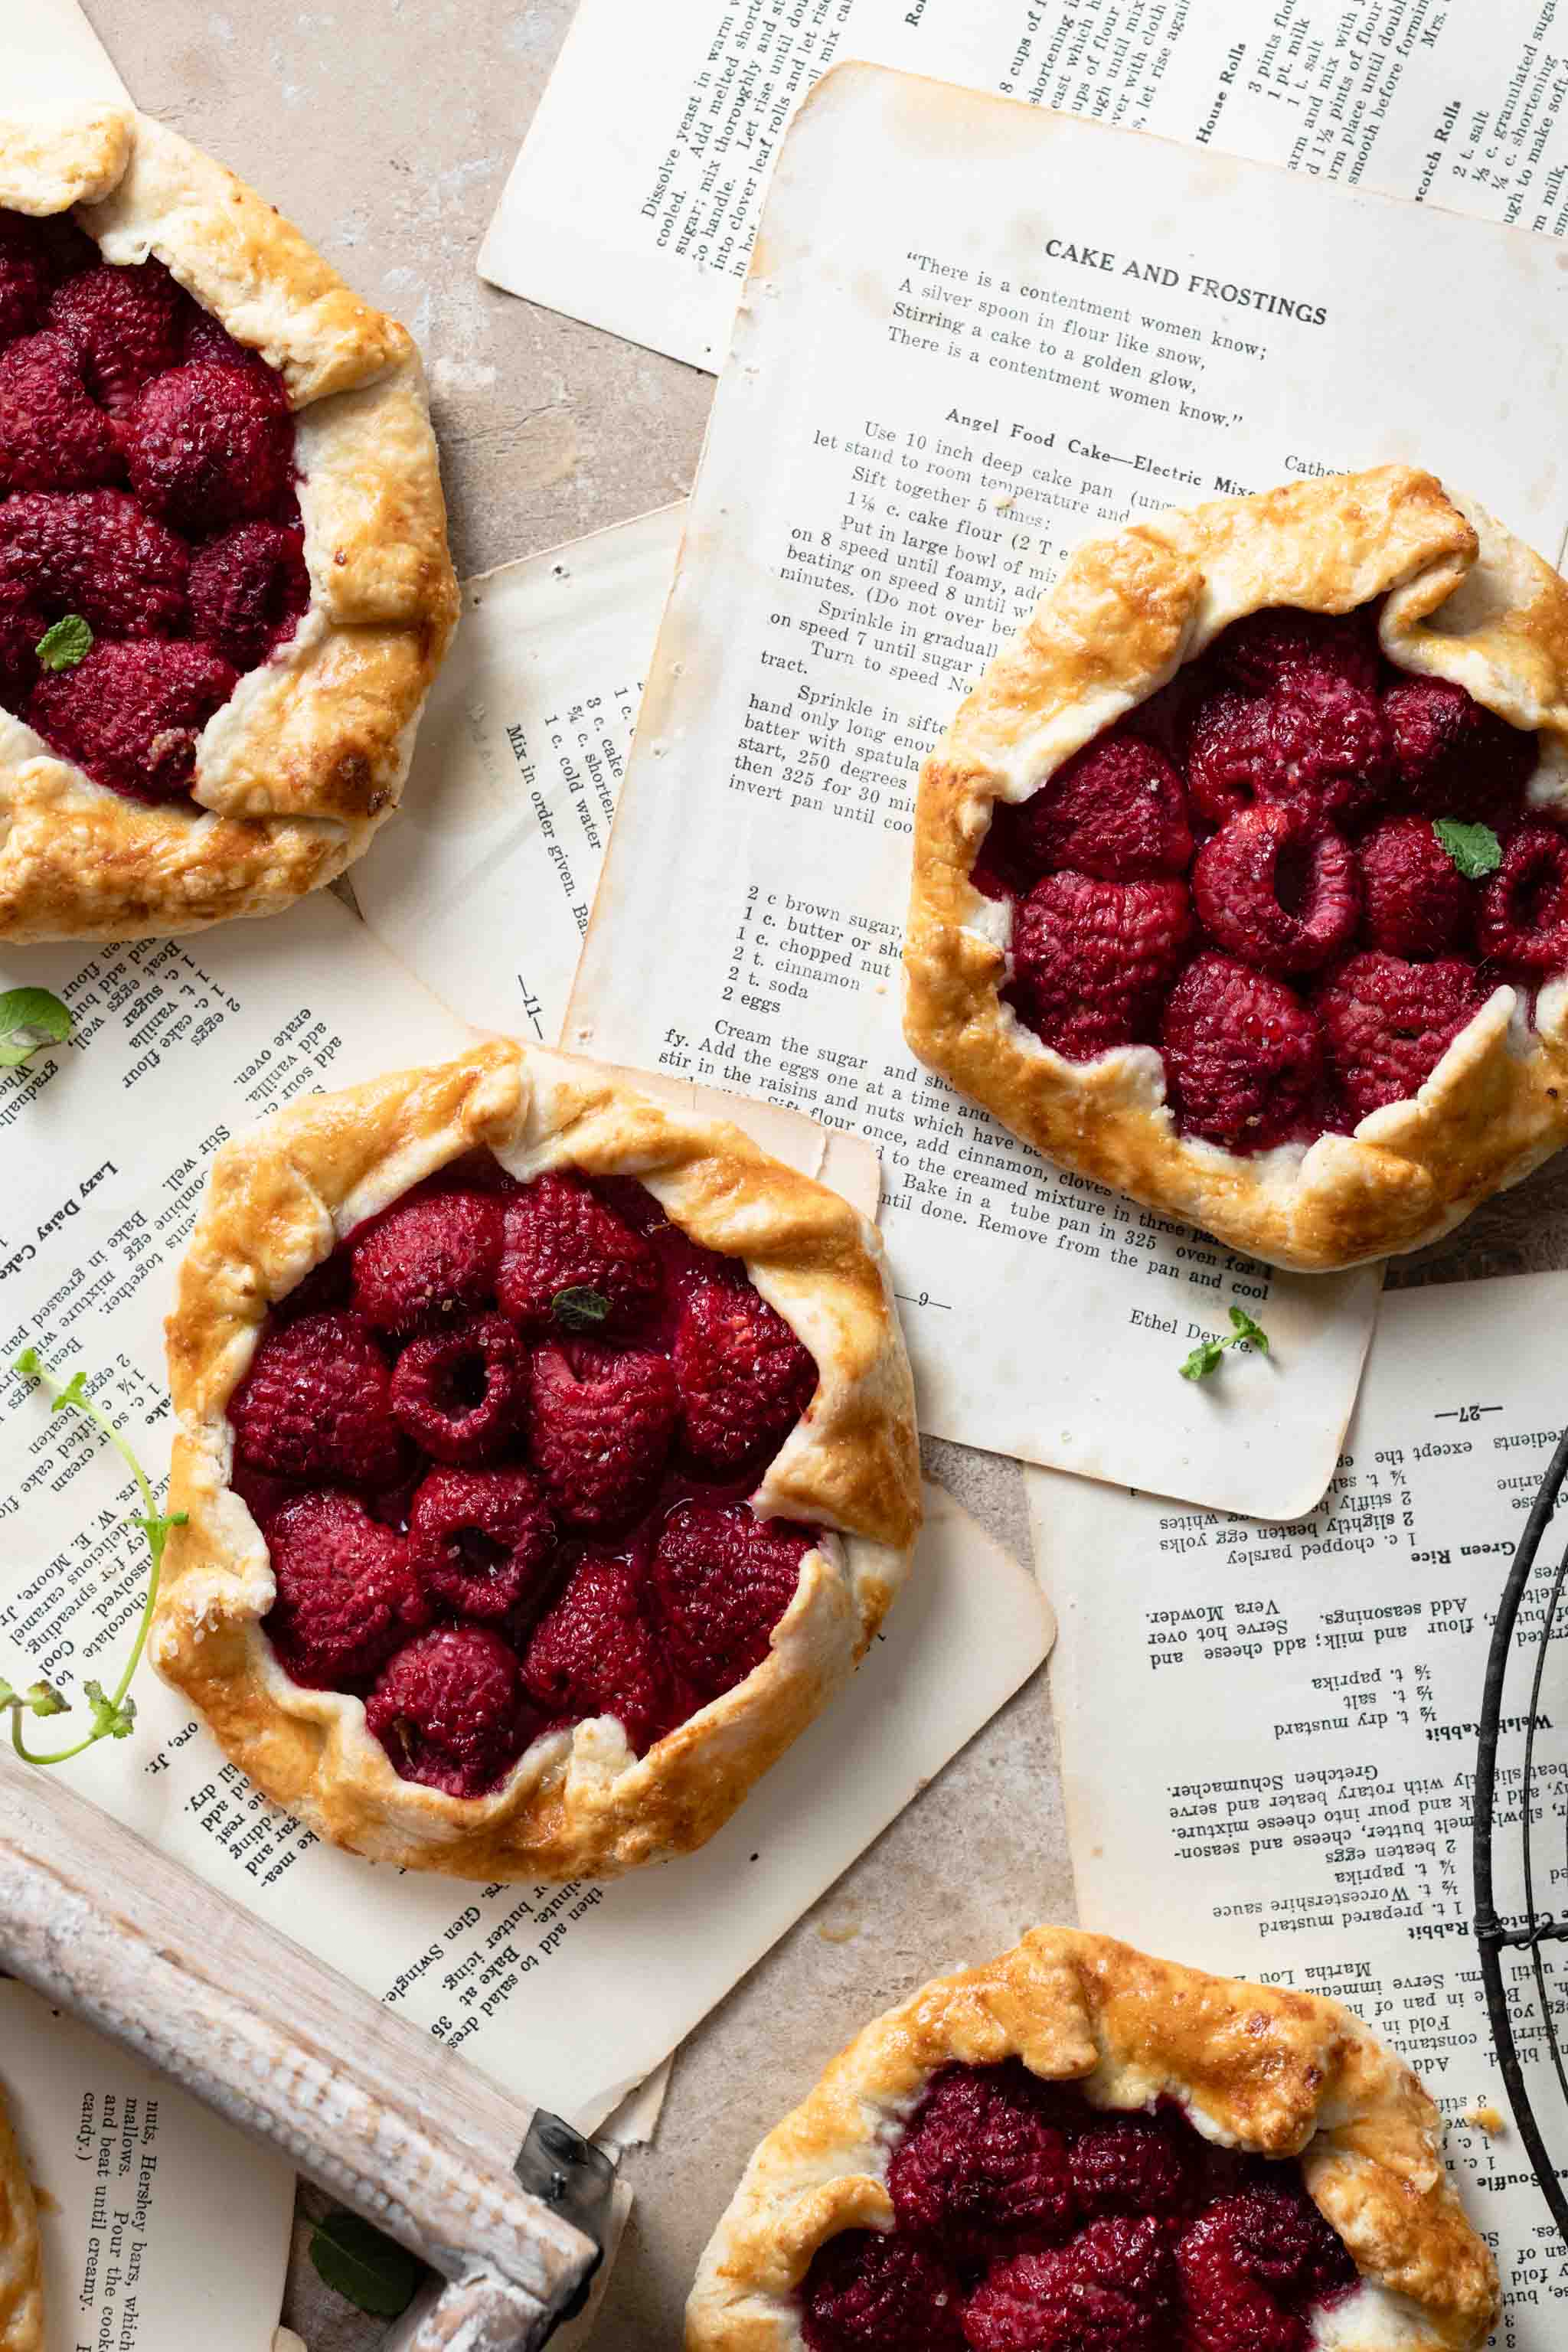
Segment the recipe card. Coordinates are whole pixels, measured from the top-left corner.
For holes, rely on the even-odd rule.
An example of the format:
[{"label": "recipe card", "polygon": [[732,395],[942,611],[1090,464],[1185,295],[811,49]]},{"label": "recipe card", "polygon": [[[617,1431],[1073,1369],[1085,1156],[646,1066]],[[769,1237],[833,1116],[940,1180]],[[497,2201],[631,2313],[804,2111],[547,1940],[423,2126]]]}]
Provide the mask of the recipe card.
[{"label": "recipe card", "polygon": [[432,991],[467,1020],[552,1045],[560,1036],[659,620],[672,582],[685,511],[683,501],[464,583],[462,624],[429,695],[396,822],[383,828],[351,877],[355,900],[371,929]]},{"label": "recipe card", "polygon": [[[1379,1274],[1283,1276],[1044,1162],[915,1063],[900,1032],[900,967],[917,767],[981,667],[1028,612],[1075,541],[1175,502],[1399,458],[1426,462],[1489,504],[1521,536],[1554,551],[1566,512],[1557,437],[1568,279],[1542,241],[864,66],[825,80],[795,124],[773,180],[762,249],[716,404],[563,1040],[569,1047],[737,1087],[859,1130],[883,1151],[885,1232],[915,1362],[922,1427],[931,1433],[1223,1507],[1293,1517],[1315,1505],[1333,1467],[1375,1307]],[[1180,1381],[1181,1359],[1238,1303],[1263,1322],[1275,1352],[1240,1363],[1232,1389]],[[1429,318],[1466,288],[1466,330],[1434,367]]]},{"label": "recipe card", "polygon": [[[143,1671],[133,1738],[102,1743],[68,1768],[76,1786],[288,1936],[292,1935],[506,2084],[594,2129],[969,1739],[1047,1654],[1050,1621],[1035,1580],[933,1487],[909,1582],[857,1676],[700,1854],[611,1884],[479,1885],[374,1866],[326,1845],[262,1797],[172,1691]],[[237,924],[184,941],[0,951],[0,983],[53,987],[75,1015],[72,1041],[0,1076],[0,1149],[15,1179],[0,1209],[0,1366],[31,1345],[58,1375],[79,1370],[161,1485],[172,1418],[164,1386],[162,1319],[215,1150],[234,1131],[304,1092],[460,1050],[470,1035],[328,895],[263,923]],[[142,1607],[145,1562],[127,1516],[140,1506],[120,1459],[77,1414],[51,1412],[39,1388],[0,1371],[0,1672],[16,1686],[47,1676],[79,1708],[85,1678],[113,1685]],[[875,1212],[879,1176],[874,1152],[776,1104],[726,1106],[768,1148]],[[28,1727],[40,1748],[76,1717]]]},{"label": "recipe card", "polygon": [[[1471,1833],[1480,1701],[1493,1622],[1515,1549],[1561,1431],[1568,1274],[1547,1274],[1404,1290],[1385,1298],[1358,1404],[1328,1496],[1309,1521],[1287,1526],[1189,1509],[1046,1471],[1028,1474],[1036,1556],[1063,1635],[1053,1678],[1069,1841],[1082,1924],[1206,1968],[1342,1999],[1409,2061],[1440,2105],[1469,2213],[1497,2251],[1506,2290],[1500,2345],[1511,2352],[1558,2352],[1568,2261],[1511,2122],[1484,2004],[1474,1929]],[[1561,1915],[1568,1897],[1568,1712],[1563,1703],[1560,1619],[1534,1721],[1530,1685],[1563,1542],[1563,1512],[1544,1540],[1522,1607],[1503,1696],[1493,1845],[1500,1916],[1516,1925],[1524,1908],[1520,1852],[1525,1741],[1534,1728],[1531,1816],[1538,1909]],[[1531,1957],[1515,1950],[1504,1969],[1529,2085],[1548,2145],[1561,2147],[1567,2114],[1544,2052]],[[1568,1958],[1551,1942],[1542,1951],[1542,1983],[1561,2034],[1568,2023]]]},{"label": "recipe card", "polygon": [[[699,366],[719,368],[730,339],[770,170],[792,115],[834,60],[870,60],[1111,125],[1138,128],[1293,171],[1559,236],[1568,227],[1568,30],[1558,0],[693,0],[629,10],[618,0],[582,0],[480,253],[479,272],[493,283]],[[1434,336],[1462,322],[1446,302],[1433,317]]]},{"label": "recipe card", "polygon": [[38,2205],[46,2318],[43,2352],[270,2352],[284,2286],[295,2193],[294,2170],[279,2154],[226,2124],[167,2078],[16,1981],[0,1980],[0,2080]]}]

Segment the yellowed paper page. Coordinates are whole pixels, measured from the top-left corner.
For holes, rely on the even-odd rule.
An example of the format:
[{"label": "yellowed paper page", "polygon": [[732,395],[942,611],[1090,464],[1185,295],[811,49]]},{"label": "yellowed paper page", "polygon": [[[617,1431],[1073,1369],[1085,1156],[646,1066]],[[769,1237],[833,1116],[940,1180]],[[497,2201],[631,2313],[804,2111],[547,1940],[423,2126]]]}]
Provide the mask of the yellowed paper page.
[{"label": "yellowed paper page", "polygon": [[0,2066],[19,2141],[38,2196],[46,2297],[45,2352],[86,2352],[100,2346],[132,2352],[269,2352],[283,2291],[294,2202],[294,2172],[279,2156],[221,2121],[172,2083],[14,1981],[0,1981]]},{"label": "yellowed paper page", "polygon": [[[1557,2352],[1568,2267],[1514,2129],[1492,2046],[1477,1968],[1470,1838],[1479,1705],[1495,1605],[1561,1423],[1561,1343],[1568,1274],[1405,1290],[1385,1299],[1355,1414],[1325,1505],[1305,1523],[1286,1527],[1194,1510],[1044,1471],[1028,1475],[1036,1556],[1062,1622],[1053,1680],[1071,1851],[1082,1923],[1205,1967],[1342,1998],[1405,2055],[1446,2113],[1452,2156],[1476,2226],[1495,2235],[1507,2306],[1500,2342],[1514,2352]],[[1561,1529],[1544,1541],[1505,1690],[1499,1761],[1499,1910],[1520,1916],[1521,1768],[1531,1710],[1529,1670],[1563,1540]],[[1561,1912],[1568,1745],[1556,1660],[1548,1663],[1535,1735],[1537,1906]],[[1568,2110],[1544,2057],[1528,1954],[1505,1962],[1547,2145],[1562,2147]],[[1547,1945],[1542,1966],[1560,2033],[1568,2021],[1568,1988],[1556,1946]]]}]

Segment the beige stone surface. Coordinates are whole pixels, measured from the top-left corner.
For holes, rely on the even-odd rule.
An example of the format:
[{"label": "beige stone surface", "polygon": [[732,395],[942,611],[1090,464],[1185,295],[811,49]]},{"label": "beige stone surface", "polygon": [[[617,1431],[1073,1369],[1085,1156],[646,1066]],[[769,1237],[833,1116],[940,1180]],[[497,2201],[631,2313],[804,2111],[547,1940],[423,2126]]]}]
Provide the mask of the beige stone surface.
[{"label": "beige stone surface", "polygon": [[[87,10],[139,103],[216,153],[279,204],[364,295],[404,319],[420,340],[429,370],[459,572],[467,575],[660,505],[689,488],[712,390],[710,378],[481,285],[473,266],[479,241],[572,15],[572,0],[86,0]],[[1004,1948],[1027,1926],[1073,1915],[1045,1675],[1036,1678],[731,1995],[681,2051],[657,2145],[627,2160],[637,2202],[595,2339],[603,2352],[646,2352],[679,2344],[679,2312],[698,2254],[752,2145],[867,2018],[939,1969]],[[1568,1159],[1399,1274],[1406,1281],[1528,1271],[1565,1262]],[[928,1467],[1022,1559],[1029,1558],[1022,1481],[1016,1465],[950,1446],[928,1446]],[[287,2315],[316,2352],[359,2352],[377,2340],[378,2326],[320,2299],[300,2233]]]}]

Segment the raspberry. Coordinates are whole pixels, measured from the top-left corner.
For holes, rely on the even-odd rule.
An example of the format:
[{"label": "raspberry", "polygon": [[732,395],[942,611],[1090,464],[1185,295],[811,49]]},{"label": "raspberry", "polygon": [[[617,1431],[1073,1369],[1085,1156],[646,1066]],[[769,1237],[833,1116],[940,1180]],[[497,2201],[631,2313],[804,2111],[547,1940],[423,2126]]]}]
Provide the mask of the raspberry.
[{"label": "raspberry", "polygon": [[808,2352],[964,2352],[965,2337],[961,2322],[962,2289],[959,2281],[936,2253],[918,2242],[896,2235],[850,2230],[826,2241],[816,2252],[803,2284],[802,2335]]},{"label": "raspberry", "polygon": [[226,367],[249,374],[269,386],[274,401],[287,401],[282,381],[259,352],[237,341],[213,314],[193,304],[188,314],[182,355],[186,363]]},{"label": "raspberry", "polygon": [[1353,955],[1321,984],[1315,999],[1328,1064],[1352,1124],[1384,1105],[1414,1097],[1486,995],[1473,967],[1458,958],[1415,964],[1376,950]]},{"label": "raspberry", "polygon": [[670,1515],[660,1532],[650,1571],[671,1655],[695,1688],[709,1699],[742,1681],[769,1654],[771,1633],[794,1599],[804,1559],[816,1539],[810,1530],[784,1521],[760,1522],[749,1505],[709,1506],[689,1502]]},{"label": "raspberry", "polygon": [[563,1290],[587,1286],[609,1301],[610,1312],[602,1328],[617,1330],[642,1318],[655,1304],[661,1287],[658,1263],[650,1244],[604,1203],[579,1175],[551,1172],[539,1176],[507,1204],[504,1245],[498,1287],[501,1307],[525,1327],[542,1331],[552,1329],[552,1300]]},{"label": "raspberry", "polygon": [[555,1547],[554,1521],[532,1477],[519,1468],[483,1471],[437,1469],[425,1477],[414,1496],[409,1523],[409,1554],[420,1588],[432,1601],[474,1620],[504,1618],[535,1586]]},{"label": "raspberry", "polygon": [[1361,911],[1361,881],[1352,850],[1332,832],[1317,833],[1309,818],[1294,807],[1262,802],[1236,814],[1198,853],[1191,876],[1194,908],[1205,929],[1220,945],[1262,971],[1280,974],[1313,969],[1343,951],[1354,936]]},{"label": "raspberry", "polygon": [[1086,1059],[1118,1045],[1144,1039],[1151,1034],[1160,998],[1179,968],[1192,928],[1186,887],[1175,879],[1116,883],[1065,873],[1043,878],[1016,910],[1012,949],[1019,1008],[1044,1042],[1070,1059]]},{"label": "raspberry", "polygon": [[361,1503],[344,1493],[320,1491],[289,1497],[267,1519],[266,1536],[278,1591],[275,1605],[264,1622],[283,1664],[295,1680],[321,1688],[375,1675],[411,1632],[428,1622],[428,1612],[411,1567],[408,1543],[402,1536],[370,1517]]},{"label": "raspberry", "polygon": [[0,344],[29,332],[41,320],[53,278],[49,253],[41,232],[44,224],[13,212],[0,209]]},{"label": "raspberry", "polygon": [[0,581],[0,702],[15,709],[21,706],[39,671],[36,646],[50,624],[43,608],[29,600],[19,586]]},{"label": "raspberry", "polygon": [[668,1685],[637,1579],[625,1560],[590,1557],[580,1563],[561,1596],[533,1631],[523,1656],[522,1676],[529,1692],[552,1717],[576,1720],[607,1714],[618,1718],[635,1752],[640,1755],[658,1735],[670,1712]]},{"label": "raspberry", "polygon": [[1301,809],[1318,824],[1363,819],[1373,812],[1390,781],[1390,739],[1381,706],[1374,695],[1339,672],[1310,667],[1290,674],[1267,700],[1268,724],[1279,763],[1277,773],[1259,786],[1265,797],[1280,799]]},{"label": "raspberry", "polygon": [[1461,687],[1444,679],[1405,676],[1391,685],[1383,698],[1395,773],[1416,806],[1430,815],[1501,825],[1519,814],[1519,799],[1538,759],[1537,737],[1514,728],[1474,701]]},{"label": "raspberry", "polygon": [[1363,936],[1369,946],[1416,961],[1439,956],[1458,945],[1467,926],[1472,894],[1428,819],[1408,814],[1386,819],[1361,842],[1359,853],[1363,898]]},{"label": "raspberry", "polygon": [[1074,2138],[1069,2150],[1072,2183],[1080,2210],[1089,2216],[1120,2212],[1135,2216],[1167,2216],[1180,2211],[1188,2200],[1192,2184],[1188,2148],[1192,2127],[1173,2126],[1164,2116],[1122,2113],[1100,2116]]},{"label": "raspberry", "polygon": [[333,1478],[370,1488],[393,1485],[403,1464],[403,1448],[389,1406],[387,1368],[368,1328],[353,1314],[310,1315],[271,1330],[264,1337],[228,1408],[239,1457],[247,1465],[279,1476],[309,1479]]},{"label": "raspberry", "polygon": [[189,551],[182,541],[143,512],[133,498],[120,490],[101,489],[72,495],[47,493],[16,497],[0,507],[0,587],[13,586],[56,614],[76,613],[101,635],[135,639],[177,635],[185,628]]},{"label": "raspberry", "polygon": [[471,1465],[493,1459],[517,1432],[524,1411],[527,1352],[514,1328],[497,1313],[471,1317],[458,1326],[416,1338],[405,1346],[393,1370],[390,1391],[392,1410],[399,1424],[428,1455],[446,1463]]},{"label": "raspberry", "polygon": [[1336,2237],[1304,2196],[1286,2189],[1255,2187],[1215,2203],[1193,2224],[1174,2249],[1192,2352],[1307,2352],[1312,2331],[1301,2305],[1352,2284],[1357,2273]]},{"label": "raspberry", "polygon": [[496,1633],[476,1626],[446,1626],[422,1634],[400,1652],[385,1668],[365,1705],[366,1726],[385,1749],[399,1774],[455,1797],[478,1797],[497,1784],[542,1727],[525,1700],[516,1654]]},{"label": "raspberry", "polygon": [[1174,1104],[1184,1129],[1242,1152],[1269,1148],[1297,1131],[1311,1108],[1321,1076],[1321,1046],[1315,1017],[1289,988],[1223,955],[1209,951],[1195,958],[1170,994],[1160,1032]]},{"label": "raspberry", "polygon": [[1361,611],[1341,615],[1317,614],[1292,607],[1269,607],[1232,623],[1215,641],[1208,655],[1215,667],[1245,692],[1261,694],[1309,670],[1338,675],[1366,692],[1375,688],[1378,675],[1378,643],[1374,625]]},{"label": "raspberry", "polygon": [[1499,869],[1483,889],[1477,928],[1478,942],[1483,954],[1540,977],[1562,971],[1568,963],[1568,837],[1545,823],[1533,822],[1523,826],[1506,845]]},{"label": "raspberry", "polygon": [[353,1304],[372,1323],[400,1337],[435,1327],[491,1302],[500,1259],[503,1227],[502,1203],[495,1194],[459,1185],[409,1193],[350,1240]]},{"label": "raspberry", "polygon": [[528,1420],[532,1453],[552,1504],[574,1528],[597,1529],[624,1524],[647,1505],[662,1472],[679,1412],[679,1391],[668,1359],[642,1349],[617,1350],[585,1340],[539,1348],[530,1364]]},{"label": "raspberry", "polygon": [[1182,778],[1156,746],[1131,734],[1112,732],[1099,738],[1073,757],[1021,807],[1020,845],[1032,878],[1047,869],[1064,869],[1118,882],[1184,872],[1193,848]]},{"label": "raspberry", "polygon": [[151,509],[169,523],[205,535],[279,509],[289,488],[292,460],[292,423],[279,394],[256,376],[232,368],[202,363],[184,366],[154,379],[142,394],[124,425],[126,457],[132,487]]},{"label": "raspberry", "polygon": [[117,417],[126,415],[147,383],[181,362],[190,303],[161,262],[151,260],[138,266],[123,267],[102,263],[66,280],[55,293],[49,308],[49,324],[68,339],[79,358],[89,389],[105,408]]},{"label": "raspberry", "polygon": [[198,738],[210,717],[228,699],[238,681],[234,670],[206,648],[184,641],[134,643],[100,642],[75,668],[39,678],[28,700],[26,717],[58,753],[79,765],[100,785],[149,803],[179,799],[193,787]]},{"label": "raspberry", "polygon": [[303,557],[303,526],[251,521],[209,544],[192,562],[189,584],[192,633],[213,647],[242,673],[258,667],[291,636],[310,601],[310,579]]},{"label": "raspberry", "polygon": [[122,459],[108,420],[89,397],[74,353],[61,336],[43,331],[13,343],[0,354],[0,493],[86,489],[122,478]]},{"label": "raspberry", "polygon": [[1191,715],[1186,734],[1187,786],[1192,806],[1204,824],[1218,828],[1257,798],[1274,795],[1281,782],[1279,752],[1268,722],[1268,702],[1232,691],[1222,691],[1201,701]]},{"label": "raspberry", "polygon": [[1164,2352],[1174,2341],[1172,2268],[1163,2231],[1158,2221],[1117,2218],[1092,2221],[1063,2246],[1023,2252],[994,2268],[970,2299],[965,2316],[965,2339],[973,2352]]},{"label": "raspberry", "polygon": [[900,2227],[939,2237],[949,2258],[966,2270],[982,2268],[1020,2242],[1061,2235],[1076,2217],[1076,2204],[1067,2140],[1042,2115],[1038,2084],[1018,2060],[993,2067],[948,2066],[935,2076],[889,2163],[888,2186]]},{"label": "raspberry", "polygon": [[684,1298],[671,1356],[680,1391],[683,1442],[688,1452],[706,1468],[733,1473],[764,1451],[773,1452],[809,1405],[817,1383],[817,1365],[787,1324],[749,1283],[721,1279],[696,1283]]}]

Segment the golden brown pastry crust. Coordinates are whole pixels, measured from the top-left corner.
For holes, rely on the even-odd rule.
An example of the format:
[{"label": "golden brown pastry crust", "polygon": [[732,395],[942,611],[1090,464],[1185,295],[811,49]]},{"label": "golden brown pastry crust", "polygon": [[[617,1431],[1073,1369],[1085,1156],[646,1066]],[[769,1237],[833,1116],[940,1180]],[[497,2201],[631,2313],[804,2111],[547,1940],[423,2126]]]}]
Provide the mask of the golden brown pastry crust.
[{"label": "golden brown pastry crust", "polygon": [[[772,1159],[729,1124],[667,1109],[592,1064],[493,1041],[441,1067],[398,1073],[339,1094],[306,1099],[226,1145],[216,1159],[167,1326],[171,1389],[177,1417],[171,1506],[190,1517],[170,1539],[152,1646],[155,1664],[203,1710],[224,1746],[261,1788],[325,1837],[379,1860],[484,1880],[605,1877],[700,1845],[852,1672],[905,1574],[921,1515],[911,1381],[876,1231],[838,1196]],[[637,1759],[607,1717],[534,1743],[497,1793],[459,1800],[401,1779],[365,1727],[363,1701],[296,1685],[279,1668],[260,1623],[275,1595],[267,1549],[254,1518],[229,1485],[233,1440],[226,1412],[268,1311],[355,1224],[437,1168],[485,1145],[520,1179],[559,1165],[637,1176],[700,1244],[743,1257],[754,1283],[813,1351],[821,1377],[812,1405],[768,1469],[753,1500],[763,1515],[798,1518],[836,1532],[803,1562],[801,1584],[761,1666]]]},{"label": "golden brown pastry crust", "polygon": [[4,2095],[0,2092],[0,2352],[40,2352],[44,2342],[44,2312],[42,2273],[36,2200],[8,2116]]},{"label": "golden brown pastry crust", "polygon": [[995,801],[1025,799],[1100,729],[1149,697],[1237,617],[1272,604],[1336,614],[1386,594],[1380,631],[1385,655],[1405,669],[1452,679],[1513,725],[1541,731],[1543,760],[1531,793],[1561,807],[1568,797],[1568,583],[1488,516],[1423,472],[1393,465],[1162,515],[1079,550],[1020,634],[987,669],[921,774],[906,948],[906,1036],[917,1055],[1049,1157],[1273,1265],[1324,1271],[1423,1245],[1455,1226],[1488,1194],[1521,1179],[1568,1139],[1568,981],[1542,990],[1532,1029],[1512,988],[1498,988],[1414,1097],[1369,1115],[1352,1136],[1245,1157],[1175,1132],[1156,1050],[1133,1046],[1074,1065],[1047,1047],[1000,1001],[1007,969],[1005,912],[975,891],[969,876]]},{"label": "golden brown pastry crust", "polygon": [[170,130],[139,114],[103,110],[61,124],[0,122],[0,203],[42,216],[71,207],[110,261],[129,266],[153,255],[228,331],[281,371],[293,409],[310,603],[294,639],[242,683],[201,735],[192,803],[146,807],[97,784],[12,715],[0,710],[0,940],[116,939],[179,933],[234,916],[268,914],[344,870],[398,803],[422,704],[457,622],[458,604],[437,456],[418,355],[405,329],[356,298],[295,228],[236,177]]},{"label": "golden brown pastry crust", "polygon": [[1076,1930],[1042,1927],[993,1962],[932,1981],[867,2027],[829,2066],[805,2100],[761,2143],[704,2253],[687,2308],[686,2352],[798,2352],[803,2343],[794,2295],[819,2244],[847,2228],[892,2226],[886,2177],[889,2143],[936,2069],[951,2061],[989,2065],[1016,2055],[1043,2079],[1073,2078],[1097,2106],[1142,2109],[1163,2095],[1177,2097],[1209,2138],[1276,2158],[1300,2156],[1307,2189],[1357,2262],[1363,2282],[1315,2340],[1342,2352],[1474,2352],[1498,2315],[1497,2276],[1489,2254],[1465,2218],[1441,2158],[1441,2116],[1415,2078],[1347,2009],[1317,1996],[1214,1977]]}]

